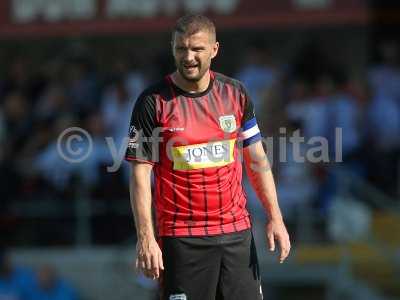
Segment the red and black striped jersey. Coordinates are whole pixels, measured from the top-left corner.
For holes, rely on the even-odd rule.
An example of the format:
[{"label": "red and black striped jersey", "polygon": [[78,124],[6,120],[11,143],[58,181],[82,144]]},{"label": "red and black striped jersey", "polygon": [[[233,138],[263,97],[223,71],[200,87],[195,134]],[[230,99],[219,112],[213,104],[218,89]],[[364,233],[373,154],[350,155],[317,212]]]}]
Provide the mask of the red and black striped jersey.
[{"label": "red and black striped jersey", "polygon": [[199,93],[189,93],[180,89],[167,75],[162,81],[147,89],[140,95],[133,110],[129,132],[130,137],[125,160],[136,160],[153,164],[155,184],[154,197],[156,212],[156,222],[158,236],[207,236],[240,231],[250,227],[250,217],[246,207],[246,197],[242,184],[242,165],[239,152],[241,146],[245,147],[261,139],[255,116],[253,105],[241,83],[224,75],[210,71],[211,79],[206,91]]}]

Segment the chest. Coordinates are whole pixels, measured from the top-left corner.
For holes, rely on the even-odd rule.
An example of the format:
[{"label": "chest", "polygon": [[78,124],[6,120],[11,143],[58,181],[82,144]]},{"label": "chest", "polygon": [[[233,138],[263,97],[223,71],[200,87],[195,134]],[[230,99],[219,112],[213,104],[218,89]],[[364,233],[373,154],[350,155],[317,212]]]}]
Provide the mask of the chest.
[{"label": "chest", "polygon": [[162,127],[163,135],[166,140],[175,139],[177,144],[183,145],[204,143],[212,141],[226,140],[236,138],[239,130],[242,116],[240,108],[231,101],[227,101],[218,96],[210,97],[209,96],[196,98],[178,97],[161,105],[159,112],[160,127]]}]

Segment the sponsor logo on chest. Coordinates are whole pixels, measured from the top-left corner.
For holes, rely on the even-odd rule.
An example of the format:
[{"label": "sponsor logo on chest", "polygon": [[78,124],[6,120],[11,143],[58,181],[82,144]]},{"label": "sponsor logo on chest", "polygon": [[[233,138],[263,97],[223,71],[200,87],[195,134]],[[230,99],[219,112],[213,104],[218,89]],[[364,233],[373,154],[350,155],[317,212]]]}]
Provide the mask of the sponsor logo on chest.
[{"label": "sponsor logo on chest", "polygon": [[223,166],[228,164],[234,161],[234,153],[235,139],[230,139],[232,140],[216,141],[206,143],[172,147],[173,168],[176,170],[184,170],[205,168]]}]

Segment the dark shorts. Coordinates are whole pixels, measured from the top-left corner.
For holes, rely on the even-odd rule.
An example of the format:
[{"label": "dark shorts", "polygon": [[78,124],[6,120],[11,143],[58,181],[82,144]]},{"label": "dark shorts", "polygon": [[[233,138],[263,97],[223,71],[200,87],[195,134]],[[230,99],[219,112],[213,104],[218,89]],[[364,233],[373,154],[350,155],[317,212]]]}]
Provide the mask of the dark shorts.
[{"label": "dark shorts", "polygon": [[240,232],[216,236],[198,237],[163,237],[161,242],[165,269],[160,282],[162,300],[214,300],[218,299],[237,300],[257,300],[262,299],[261,285],[256,251],[253,236],[251,230],[246,230]]}]

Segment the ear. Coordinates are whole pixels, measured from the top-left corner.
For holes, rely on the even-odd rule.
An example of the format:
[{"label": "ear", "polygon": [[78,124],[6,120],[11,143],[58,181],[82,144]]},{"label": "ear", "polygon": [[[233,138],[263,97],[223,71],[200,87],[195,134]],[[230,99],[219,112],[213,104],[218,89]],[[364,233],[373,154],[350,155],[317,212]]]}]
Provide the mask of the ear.
[{"label": "ear", "polygon": [[219,43],[220,42],[216,41],[213,46],[212,51],[212,53],[211,58],[217,57],[216,56],[218,53],[219,47]]}]

